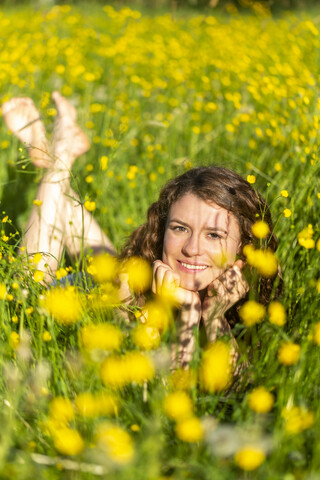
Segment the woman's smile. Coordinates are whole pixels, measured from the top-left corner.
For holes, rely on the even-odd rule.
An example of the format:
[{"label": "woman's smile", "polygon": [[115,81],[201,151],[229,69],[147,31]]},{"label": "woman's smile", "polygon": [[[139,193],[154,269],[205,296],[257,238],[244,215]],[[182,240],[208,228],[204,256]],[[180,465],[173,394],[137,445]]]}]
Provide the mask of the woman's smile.
[{"label": "woman's smile", "polygon": [[193,194],[186,194],[173,204],[170,210],[164,237],[162,261],[170,266],[172,270],[179,274],[181,287],[193,291],[203,290],[214,280],[224,272],[226,268],[234,263],[240,242],[240,230],[236,218],[227,210],[214,203],[208,203]]}]

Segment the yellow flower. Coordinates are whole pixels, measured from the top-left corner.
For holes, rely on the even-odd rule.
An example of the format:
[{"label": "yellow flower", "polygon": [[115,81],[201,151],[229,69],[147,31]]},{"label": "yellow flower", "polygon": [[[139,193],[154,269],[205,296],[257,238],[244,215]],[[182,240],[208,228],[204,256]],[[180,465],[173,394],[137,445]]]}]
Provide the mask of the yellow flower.
[{"label": "yellow flower", "polygon": [[283,213],[286,218],[289,218],[292,214],[291,210],[287,208],[283,210]]},{"label": "yellow flower", "polygon": [[66,325],[72,324],[76,322],[81,318],[83,311],[79,296],[74,288],[70,286],[71,287],[63,288],[58,287],[49,290],[41,303],[44,308],[48,313],[54,317],[57,322]]},{"label": "yellow flower", "polygon": [[236,452],[234,459],[236,464],[243,470],[248,471],[252,471],[259,467],[263,463],[265,459],[265,452],[261,448],[251,445],[247,445],[242,448]]},{"label": "yellow flower", "polygon": [[194,370],[190,369],[187,370],[180,368],[174,371],[171,375],[169,380],[173,388],[177,389],[178,390],[188,390],[192,388],[196,385],[196,373]]},{"label": "yellow flower", "polygon": [[204,353],[200,368],[200,378],[202,386],[204,389],[210,392],[217,392],[226,388],[230,382],[232,377],[231,366],[231,357],[230,346],[219,340],[210,345],[208,349]]},{"label": "yellow flower", "polygon": [[299,360],[300,356],[301,348],[299,345],[292,342],[287,342],[282,344],[278,351],[278,361],[284,365],[289,366],[296,364]]},{"label": "yellow flower", "polygon": [[81,329],[81,338],[84,348],[88,350],[92,350],[96,349],[110,351],[119,349],[123,340],[123,336],[121,330],[117,327],[111,324],[99,324],[95,325],[85,326]]},{"label": "yellow flower", "polygon": [[313,227],[310,223],[308,226],[298,233],[297,238],[298,236],[298,241],[300,245],[307,249],[311,249],[315,247],[315,242],[312,237],[314,233]]},{"label": "yellow flower", "polygon": [[285,421],[285,429],[287,433],[292,434],[297,434],[311,427],[314,423],[314,414],[302,407],[296,406],[292,405],[294,406],[286,407],[282,410],[281,414]]},{"label": "yellow flower", "polygon": [[96,208],[96,203],[93,201],[86,200],[84,203],[84,208],[89,212],[93,212]]},{"label": "yellow flower", "polygon": [[280,194],[282,195],[280,196],[287,198],[288,196],[289,195],[287,190],[281,190]]},{"label": "yellow flower", "polygon": [[33,257],[33,263],[38,264],[42,259],[42,254],[38,252],[39,253],[36,253]]},{"label": "yellow flower", "polygon": [[72,429],[67,427],[63,427],[65,428],[60,428],[55,431],[53,436],[55,448],[61,453],[65,455],[78,455],[83,451],[84,447],[84,442],[81,436],[78,431]]},{"label": "yellow flower", "polygon": [[68,273],[65,268],[62,267],[60,268],[56,271],[56,276],[57,280],[61,280],[61,278],[66,277]]},{"label": "yellow flower", "polygon": [[248,244],[243,247],[243,252],[247,258],[247,262],[251,265],[257,269],[261,276],[268,278],[274,277],[278,270],[278,262],[276,258],[274,253],[270,249],[264,250],[259,249],[255,250],[253,246]]},{"label": "yellow flower", "polygon": [[33,277],[35,282],[38,283],[42,282],[42,281],[44,277],[44,272],[39,270],[36,270],[34,273]]},{"label": "yellow flower", "polygon": [[7,289],[5,284],[1,283],[0,284],[0,299],[2,300],[6,298],[7,294]]},{"label": "yellow flower", "polygon": [[12,349],[16,351],[19,346],[20,342],[20,338],[19,334],[15,332],[11,332],[9,339],[9,344]]},{"label": "yellow flower", "polygon": [[152,279],[152,269],[149,263],[145,259],[137,257],[131,257],[124,262],[123,268],[125,272],[128,276],[128,283],[130,288],[136,293],[141,293],[145,291],[151,287]]},{"label": "yellow flower", "polygon": [[151,360],[145,355],[139,352],[130,352],[125,355],[124,360],[127,365],[128,374],[130,382],[135,382],[133,383],[141,384],[153,378],[155,373],[153,364]]},{"label": "yellow flower", "polygon": [[257,323],[260,323],[263,319],[265,315],[265,307],[261,304],[253,300],[250,300],[240,307],[239,314],[241,318],[245,325],[249,327]]},{"label": "yellow flower", "polygon": [[192,416],[194,417],[187,418],[179,421],[176,426],[175,429],[177,437],[184,442],[193,443],[201,441],[203,437],[203,431],[200,420],[196,417]]},{"label": "yellow flower", "polygon": [[54,420],[62,424],[66,424],[74,418],[74,410],[71,402],[68,398],[60,397],[56,397],[50,402],[49,412],[49,416]]},{"label": "yellow flower", "polygon": [[286,311],[283,305],[278,301],[274,301],[269,304],[268,310],[269,320],[272,324],[274,324],[278,326],[282,326],[285,324],[286,320]]},{"label": "yellow flower", "polygon": [[269,226],[266,222],[259,220],[261,221],[258,221],[253,224],[251,229],[254,236],[260,239],[267,237],[270,232],[270,230]]},{"label": "yellow flower", "polygon": [[102,423],[98,428],[96,438],[97,436],[97,442],[99,447],[106,452],[109,458],[114,462],[118,464],[126,464],[130,462],[133,458],[134,454],[134,449],[132,440],[129,434],[124,430],[120,427],[107,423]]},{"label": "yellow flower", "polygon": [[248,403],[250,408],[254,411],[258,413],[266,413],[270,411],[273,406],[274,402],[274,397],[265,387],[261,386],[254,389],[248,396]]},{"label": "yellow flower", "polygon": [[256,181],[256,177],[253,175],[248,175],[247,178],[247,182],[251,184],[254,184]]},{"label": "yellow flower", "polygon": [[100,369],[100,375],[101,379],[104,384],[113,388],[121,388],[129,383],[128,376],[128,372],[126,368],[126,364],[123,360],[123,357],[117,356],[108,356],[102,363]]},{"label": "yellow flower", "polygon": [[89,392],[85,392],[78,395],[75,399],[75,406],[80,415],[84,416],[82,417],[92,418],[98,415],[99,411],[97,403],[95,400],[94,396],[90,393]]},{"label": "yellow flower", "polygon": [[48,342],[52,340],[52,336],[51,336],[50,332],[46,331],[44,331],[42,335],[42,337],[43,341]]},{"label": "yellow flower", "polygon": [[319,252],[320,252],[320,238],[319,238],[316,244],[316,247]]},{"label": "yellow flower", "polygon": [[92,275],[95,282],[100,284],[114,280],[118,272],[119,268],[118,260],[114,257],[105,253],[101,253],[103,254],[96,255],[91,262],[87,270],[90,275]]},{"label": "yellow flower", "polygon": [[190,397],[183,391],[178,391],[171,393],[167,394],[164,400],[163,405],[164,410],[167,416],[174,420],[180,420],[184,418],[190,418],[193,414],[193,403]]},{"label": "yellow flower", "polygon": [[153,301],[147,301],[145,305],[141,312],[141,319],[147,324],[145,325],[151,326],[157,328],[161,332],[166,331],[169,325],[170,317],[168,307],[165,303],[159,300]]},{"label": "yellow flower", "polygon": [[139,348],[146,350],[156,349],[159,346],[161,339],[159,331],[156,327],[150,326],[144,324],[140,324],[133,330],[132,335],[133,343]]}]

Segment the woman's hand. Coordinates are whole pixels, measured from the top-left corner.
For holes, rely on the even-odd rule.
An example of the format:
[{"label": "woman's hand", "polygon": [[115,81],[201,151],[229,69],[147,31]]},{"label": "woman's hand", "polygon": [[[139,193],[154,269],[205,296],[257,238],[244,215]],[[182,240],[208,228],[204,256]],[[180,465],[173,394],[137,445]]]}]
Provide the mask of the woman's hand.
[{"label": "woman's hand", "polygon": [[176,322],[176,332],[177,344],[172,346],[172,353],[173,369],[179,366],[186,367],[192,359],[195,347],[195,338],[193,333],[193,329],[199,326],[201,315],[201,301],[198,292],[190,291],[180,287],[180,280],[179,275],[172,270],[168,265],[157,259],[153,265],[153,279],[152,290],[155,294],[172,297],[179,308],[179,313]]},{"label": "woman's hand", "polygon": [[227,321],[224,316],[227,310],[231,308],[235,303],[245,296],[249,289],[249,286],[242,273],[243,263],[240,259],[233,266],[228,269],[219,277],[212,282],[207,288],[207,292],[202,304],[202,316],[209,341],[215,341],[218,331],[222,333],[231,333],[231,329]]}]

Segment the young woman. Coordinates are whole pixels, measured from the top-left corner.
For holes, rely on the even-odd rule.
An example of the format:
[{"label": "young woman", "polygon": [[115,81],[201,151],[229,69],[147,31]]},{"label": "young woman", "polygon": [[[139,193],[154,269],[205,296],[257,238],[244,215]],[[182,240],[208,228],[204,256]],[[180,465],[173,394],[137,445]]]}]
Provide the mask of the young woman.
[{"label": "young woman", "polygon": [[[162,189],[158,201],[150,206],[146,223],[134,231],[121,253],[122,257],[139,256],[148,260],[153,266],[153,292],[157,294],[164,288],[174,287],[179,306],[177,322],[178,342],[177,363],[184,366],[190,362],[196,342],[192,331],[203,322],[209,342],[214,341],[219,333],[229,334],[234,347],[234,359],[237,360],[237,345],[230,329],[238,319],[237,308],[250,289],[242,273],[245,260],[243,249],[244,245],[255,243],[250,227],[260,218],[269,224],[271,233],[273,229],[270,212],[264,199],[238,174],[224,168],[212,166],[195,168],[172,180]],[[47,282],[55,275],[64,247],[72,257],[77,255],[86,247],[116,255],[113,245],[89,212],[83,209],[76,194],[70,187],[70,170],[76,158],[89,149],[89,140],[76,122],[76,109],[57,91],[52,96],[57,108],[57,117],[55,125],[51,153],[46,139],[45,130],[32,100],[27,98],[15,98],[2,105],[3,116],[8,127],[28,148],[31,159],[35,165],[47,169],[39,188],[36,203],[32,210],[23,242],[24,247],[30,256],[39,251],[44,255],[38,268],[45,270]],[[273,280],[262,279],[260,286],[260,298],[265,304],[271,296]],[[267,241],[269,247],[275,251],[277,246],[276,238],[272,232]]]}]

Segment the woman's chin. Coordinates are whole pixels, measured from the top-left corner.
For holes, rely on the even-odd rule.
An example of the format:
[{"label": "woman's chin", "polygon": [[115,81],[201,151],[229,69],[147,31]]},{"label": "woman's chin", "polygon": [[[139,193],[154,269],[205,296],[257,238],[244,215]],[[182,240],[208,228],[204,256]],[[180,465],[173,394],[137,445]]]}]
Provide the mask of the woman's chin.
[{"label": "woman's chin", "polygon": [[187,280],[181,279],[180,286],[181,287],[187,290],[197,292],[206,289],[210,283],[207,281],[201,281],[194,279]]}]

